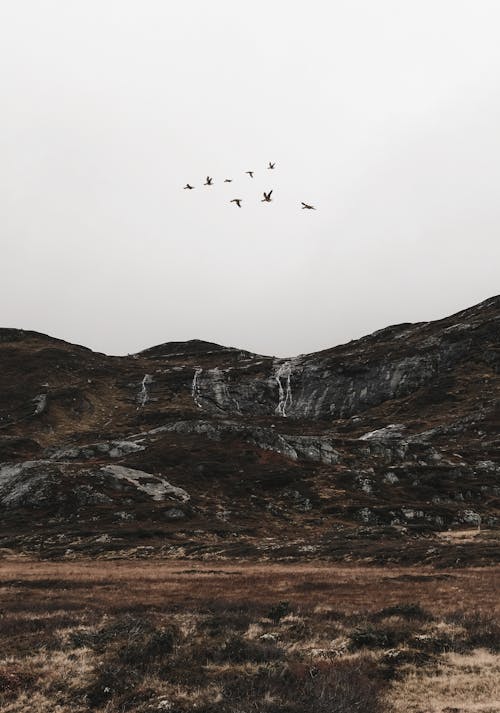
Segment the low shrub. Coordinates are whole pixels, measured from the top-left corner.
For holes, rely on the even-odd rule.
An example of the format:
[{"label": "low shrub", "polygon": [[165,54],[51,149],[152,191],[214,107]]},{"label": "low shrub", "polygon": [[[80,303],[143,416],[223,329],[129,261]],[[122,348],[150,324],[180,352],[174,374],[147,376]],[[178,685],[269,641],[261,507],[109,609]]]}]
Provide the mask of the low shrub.
[{"label": "low shrub", "polygon": [[148,618],[125,615],[114,620],[94,632],[85,631],[75,632],[77,643],[86,642],[98,655],[99,660],[85,692],[88,705],[92,708],[98,708],[112,699],[115,704],[117,698],[125,696],[129,702],[134,697],[130,695],[148,673],[156,673],[168,667],[173,652],[177,634],[173,627],[158,628]]},{"label": "low shrub", "polygon": [[384,608],[373,614],[370,617],[373,622],[377,622],[390,617],[397,616],[412,621],[417,621],[421,622],[430,621],[433,619],[432,615],[421,607],[420,604],[410,603],[408,604],[399,604]]},{"label": "low shrub", "polygon": [[288,601],[281,601],[272,607],[268,613],[267,617],[276,624],[283,618],[288,615],[291,611],[290,605]]},{"label": "low shrub", "polygon": [[476,611],[469,614],[462,612],[455,612],[446,619],[452,623],[457,624],[465,629],[466,635],[464,643],[470,648],[476,648],[483,647],[493,652],[500,652],[500,621],[494,616],[480,611]]},{"label": "low shrub", "polygon": [[147,618],[134,616],[127,614],[114,620],[97,630],[77,630],[71,634],[72,643],[76,646],[88,646],[99,652],[103,652],[113,649],[117,659],[129,665],[135,665],[144,666],[154,659],[159,659],[172,653],[177,635],[175,627],[158,628]]},{"label": "low shrub", "polygon": [[396,623],[383,626],[374,626],[370,624],[363,626],[356,627],[350,635],[349,650],[355,651],[365,647],[373,649],[390,648],[396,647],[409,639],[414,632],[408,625]]},{"label": "low shrub", "polygon": [[262,663],[283,658],[283,650],[277,646],[275,642],[270,641],[248,640],[236,635],[230,638],[215,652],[210,656],[211,660],[219,663],[228,662],[240,664],[245,662]]},{"label": "low shrub", "polygon": [[203,709],[203,713],[250,713],[254,711],[270,713],[362,713],[390,713],[383,701],[384,680],[378,674],[373,662],[360,656],[355,659],[333,662],[276,664],[259,668],[254,676],[228,674],[224,681],[225,700],[218,708]]},{"label": "low shrub", "polygon": [[0,700],[8,700],[14,698],[23,690],[28,690],[33,682],[34,678],[33,674],[26,666],[18,662],[5,662],[0,664]]}]

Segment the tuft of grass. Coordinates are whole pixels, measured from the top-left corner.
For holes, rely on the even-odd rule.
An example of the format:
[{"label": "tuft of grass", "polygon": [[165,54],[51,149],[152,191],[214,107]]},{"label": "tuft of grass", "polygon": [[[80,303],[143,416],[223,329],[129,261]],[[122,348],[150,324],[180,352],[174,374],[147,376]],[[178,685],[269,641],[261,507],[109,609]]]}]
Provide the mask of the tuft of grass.
[{"label": "tuft of grass", "polygon": [[444,713],[458,710],[462,713],[471,713],[476,710],[485,713],[497,713],[500,708],[500,656],[478,649],[465,654],[450,653],[442,655],[429,666],[411,665],[406,667],[405,674],[394,681],[388,692],[388,699],[395,711],[403,713]]}]

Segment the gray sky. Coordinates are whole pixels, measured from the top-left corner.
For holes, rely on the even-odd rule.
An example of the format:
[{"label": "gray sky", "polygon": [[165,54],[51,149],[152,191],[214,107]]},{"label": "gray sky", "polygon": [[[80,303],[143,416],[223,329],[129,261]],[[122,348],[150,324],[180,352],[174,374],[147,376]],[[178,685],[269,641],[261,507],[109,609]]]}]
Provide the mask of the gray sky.
[{"label": "gray sky", "polygon": [[[0,234],[1,238],[0,324],[44,332],[112,354],[132,352],[164,341],[200,338],[270,354],[291,355],[329,347],[399,321],[434,320],[500,292],[500,6],[496,0],[315,0],[191,1],[140,0],[4,0],[0,5]],[[273,188],[272,204],[261,204],[261,191]],[[212,189],[201,186],[207,173],[216,179]],[[315,204],[317,211],[301,211],[301,200]],[[241,210],[227,201],[236,196],[245,199]],[[275,171],[265,169],[269,160],[278,162]],[[197,189],[181,190],[187,180]],[[255,169],[254,181],[243,173]]]}]

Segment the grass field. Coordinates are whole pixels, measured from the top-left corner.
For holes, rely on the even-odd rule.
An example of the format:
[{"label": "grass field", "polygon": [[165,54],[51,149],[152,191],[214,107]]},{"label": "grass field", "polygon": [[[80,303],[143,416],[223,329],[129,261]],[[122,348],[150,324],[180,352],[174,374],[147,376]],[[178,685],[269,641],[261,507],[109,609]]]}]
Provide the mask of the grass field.
[{"label": "grass field", "polygon": [[500,644],[498,568],[433,569],[422,567],[367,567],[320,564],[251,564],[242,562],[144,561],[105,561],[42,562],[13,558],[0,561],[0,710],[4,713],[67,713],[127,711],[156,711],[216,713],[324,713],[443,713],[500,711]]}]

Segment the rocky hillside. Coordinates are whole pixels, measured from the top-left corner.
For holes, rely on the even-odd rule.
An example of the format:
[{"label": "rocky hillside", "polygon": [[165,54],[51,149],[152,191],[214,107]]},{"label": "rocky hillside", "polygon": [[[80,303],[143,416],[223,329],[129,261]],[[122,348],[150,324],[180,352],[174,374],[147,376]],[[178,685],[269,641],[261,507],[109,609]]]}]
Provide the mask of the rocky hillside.
[{"label": "rocky hillside", "polygon": [[323,557],[375,561],[490,562],[498,550],[497,532],[500,514],[500,297],[496,297],[441,321],[392,326],[333,349],[289,359],[277,359],[201,341],[166,343],[127,357],[111,357],[37,333],[13,329],[0,329],[0,552],[27,551],[45,557],[75,557],[85,553],[98,556]]}]

